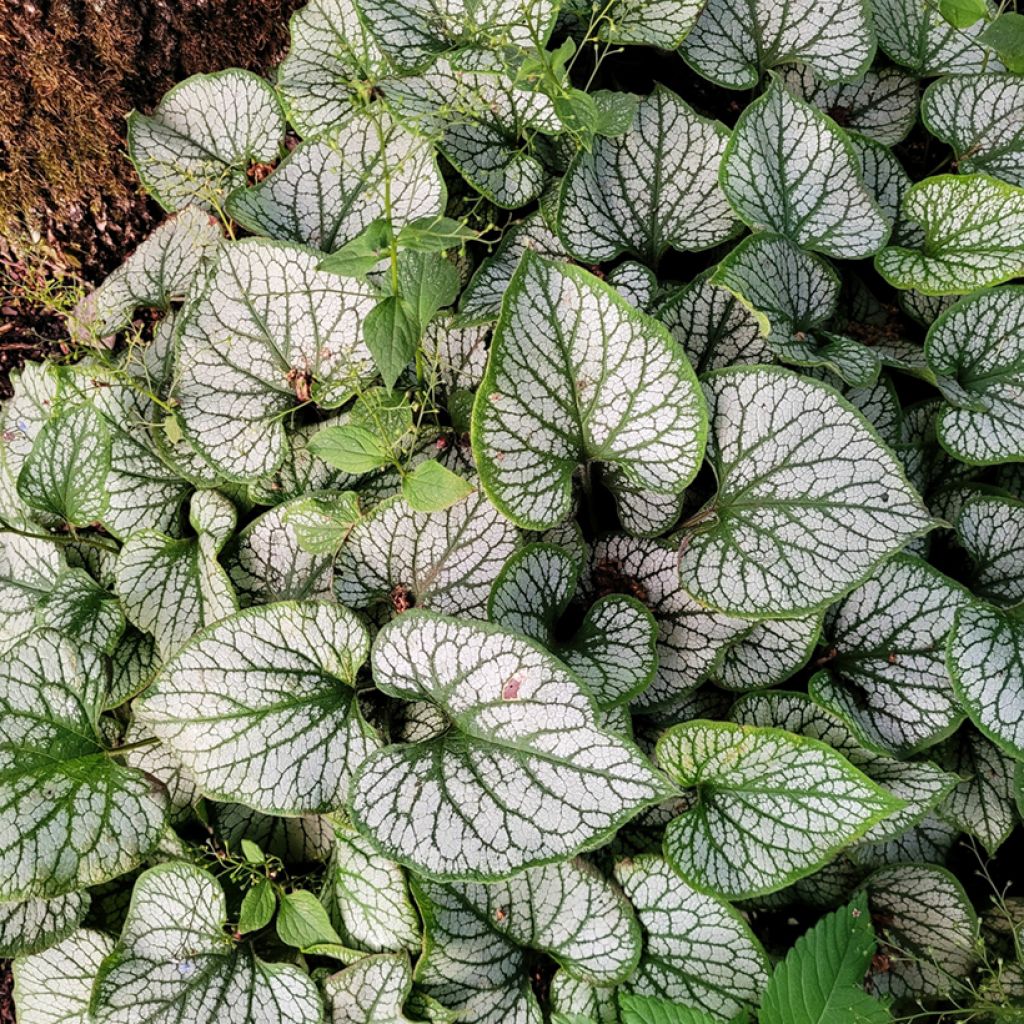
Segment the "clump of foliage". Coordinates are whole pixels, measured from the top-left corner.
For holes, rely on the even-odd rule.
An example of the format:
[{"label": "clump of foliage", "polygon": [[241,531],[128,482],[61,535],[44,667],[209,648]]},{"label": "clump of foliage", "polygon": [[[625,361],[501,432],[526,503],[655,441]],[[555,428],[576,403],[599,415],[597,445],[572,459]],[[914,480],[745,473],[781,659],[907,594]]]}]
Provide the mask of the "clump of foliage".
[{"label": "clump of foliage", "polygon": [[[0,456],[0,954],[14,957],[19,1020],[93,1022],[665,1024],[1017,1020],[1024,997],[1024,914],[983,857],[1020,844],[1024,778],[1024,287],[1024,213],[1023,54],[1016,11],[971,0],[863,0],[831,8],[810,0],[478,0],[436,6],[415,0],[314,0],[293,17],[291,48],[272,82],[238,69],[186,79],[128,126],[130,157],[169,218],[70,317],[75,359],[26,367],[3,411]],[[964,833],[977,846],[987,887],[955,852]],[[782,923],[791,915],[813,926],[793,944]]]}]

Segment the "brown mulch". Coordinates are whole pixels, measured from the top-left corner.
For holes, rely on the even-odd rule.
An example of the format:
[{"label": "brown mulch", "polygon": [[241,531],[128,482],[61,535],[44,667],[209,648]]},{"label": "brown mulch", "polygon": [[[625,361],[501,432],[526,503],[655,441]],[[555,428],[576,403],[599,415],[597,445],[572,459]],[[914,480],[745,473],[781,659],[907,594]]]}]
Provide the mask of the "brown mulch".
[{"label": "brown mulch", "polygon": [[13,976],[11,970],[11,960],[0,959],[0,1024],[15,1024],[16,1018],[13,997]]}]

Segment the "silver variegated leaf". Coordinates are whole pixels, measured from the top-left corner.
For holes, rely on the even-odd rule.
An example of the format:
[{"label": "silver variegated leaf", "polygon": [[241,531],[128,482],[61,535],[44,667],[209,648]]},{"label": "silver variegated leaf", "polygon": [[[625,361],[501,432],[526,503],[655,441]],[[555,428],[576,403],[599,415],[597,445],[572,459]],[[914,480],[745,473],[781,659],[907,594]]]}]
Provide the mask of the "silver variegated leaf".
[{"label": "silver variegated leaf", "polygon": [[679,494],[697,471],[705,443],[705,416],[693,370],[663,326],[630,306],[613,291],[581,268],[556,265],[527,252],[511,281],[491,348],[490,362],[473,411],[473,446],[483,486],[500,510],[524,527],[539,530],[559,524],[571,510],[572,479],[581,462],[595,460],[620,467],[632,484],[660,494]]},{"label": "silver variegated leaf", "polygon": [[958,167],[965,173],[984,172],[1017,186],[1024,186],[1024,125],[1020,123],[1019,112],[1024,105],[1024,80],[1016,74],[985,73],[945,77],[928,87],[922,101],[922,118],[932,134],[952,146],[957,155]]},{"label": "silver variegated leaf", "polygon": [[605,279],[627,302],[644,312],[650,313],[660,287],[655,273],[644,265],[634,260],[627,260],[619,264],[608,273]]},{"label": "silver variegated leaf", "polygon": [[934,295],[963,294],[1012,279],[1024,273],[1024,189],[981,174],[947,175],[928,178],[913,185],[904,196],[901,213],[902,217],[921,226],[920,240],[911,247],[891,245],[875,255],[875,265],[880,274],[896,288],[911,289]]},{"label": "silver variegated leaf", "polygon": [[105,696],[105,673],[98,650],[78,646],[50,630],[38,630],[4,653],[0,679],[0,894],[5,901],[55,897],[121,875],[135,867],[156,844],[164,825],[167,803],[161,791],[140,772],[122,766],[109,754],[101,734],[100,716]]},{"label": "silver variegated leaf", "polygon": [[969,556],[971,564],[971,588],[977,596],[1001,606],[1014,606],[1024,601],[1024,502],[996,495],[976,494],[963,503],[956,520],[957,539]]},{"label": "silver variegated leaf", "polygon": [[731,898],[745,898],[778,890],[822,866],[840,850],[903,805],[826,744],[777,729],[741,726],[723,722],[697,721],[674,726],[660,737],[656,750],[658,763],[678,785],[697,790],[697,803],[666,826],[665,855],[681,874],[699,888]]},{"label": "silver variegated leaf", "polygon": [[428,366],[435,372],[449,397],[458,389],[469,391],[475,390],[479,385],[485,373],[490,335],[490,327],[486,324],[463,324],[452,314],[442,313],[428,324],[422,340],[422,349]]},{"label": "silver variegated leaf", "polygon": [[257,844],[266,854],[276,856],[287,862],[310,864],[328,861],[333,849],[335,834],[330,822],[324,816],[308,815],[293,817],[282,817],[263,814],[238,804],[216,803],[213,807],[216,832],[230,846],[238,846],[243,837]]},{"label": "silver variegated leaf", "polygon": [[666,792],[663,782],[633,745],[598,728],[596,708],[576,677],[537,644],[490,626],[412,610],[382,628],[374,644],[371,667],[378,690],[407,701],[427,700],[443,713],[449,724],[445,733],[415,744],[391,746],[369,757],[360,767],[351,794],[352,822],[387,855],[431,877],[495,879],[522,868],[552,861],[593,845]]},{"label": "silver variegated leaf", "polygon": [[796,95],[821,110],[842,128],[860,133],[889,147],[901,142],[914,126],[917,115],[919,87],[914,77],[896,68],[870,69],[853,81],[841,83],[826,83],[819,80],[809,66],[794,65],[781,71],[781,78],[786,87]]},{"label": "silver variegated leaf", "polygon": [[224,894],[217,880],[204,870],[182,861],[171,861],[147,870],[137,880],[118,944],[102,963],[93,995],[93,1009],[96,1024],[134,1024],[141,1019],[153,1024],[186,1024],[215,1019],[226,1024],[308,1024],[322,1019],[322,1006],[316,987],[306,973],[293,965],[262,962],[247,945],[237,944],[225,930],[227,910]]},{"label": "silver variegated leaf", "polygon": [[413,980],[412,969],[407,955],[383,954],[363,958],[345,969],[325,979],[324,988],[332,1024],[412,1024],[403,1011],[403,1006],[411,993]]},{"label": "silver variegated leaf", "polygon": [[407,131],[379,106],[352,114],[346,121],[313,139],[300,143],[275,171],[255,187],[236,193],[226,204],[227,213],[250,231],[276,239],[299,242],[330,253],[358,236],[372,222],[386,215],[394,232],[416,218],[434,218],[444,211],[446,191],[430,142]]},{"label": "silver variegated leaf", "polygon": [[19,371],[12,372],[10,381],[15,394],[0,406],[0,508],[0,512],[8,522],[15,524],[31,521],[33,514],[18,493],[16,485],[19,474],[42,427],[51,415],[57,392],[57,373],[52,364],[40,364],[29,362]]},{"label": "silver variegated leaf", "polygon": [[795,616],[823,608],[864,579],[880,562],[933,524],[894,455],[883,445],[861,414],[829,387],[777,368],[734,368],[713,372],[704,379],[712,423],[709,450],[718,481],[718,494],[702,516],[708,524],[685,537],[680,559],[682,586],[700,602],[739,616]]},{"label": "silver variegated leaf", "polygon": [[725,149],[721,170],[722,188],[736,212],[751,228],[780,233],[805,249],[815,249],[837,258],[859,258],[871,255],[884,245],[889,235],[889,225],[874,198],[861,179],[858,159],[845,133],[827,116],[795,96],[776,77],[765,94],[747,107],[741,115]]},{"label": "silver variegated leaf", "polygon": [[136,709],[138,719],[168,747],[204,792],[216,799],[236,801],[269,814],[315,813],[338,809],[344,804],[352,772],[380,745],[375,732],[362,718],[354,693],[355,676],[368,655],[367,629],[346,608],[313,602],[286,602],[248,609],[215,624],[178,651],[162,669]]},{"label": "silver variegated leaf", "polygon": [[589,150],[581,149],[567,171],[560,188],[558,211],[559,234],[572,255],[596,263],[628,251],[654,266],[667,248],[688,251],[708,248],[727,240],[739,226],[718,182],[718,170],[729,134],[722,123],[699,116],[676,94],[661,86],[637,105],[629,131],[611,138],[598,138]]},{"label": "silver variegated leaf", "polygon": [[577,1018],[581,1019],[579,1024],[621,1024],[618,1009],[617,990],[589,985],[574,978],[561,968],[555,972],[551,979],[549,991],[553,1024],[562,1024],[561,1014],[571,1024],[578,1024]]},{"label": "silver variegated leaf", "polygon": [[71,568],[62,572],[53,582],[53,587],[41,600],[35,610],[36,625],[53,629],[79,643],[94,646],[109,655],[114,650],[126,626],[125,615],[116,597],[97,583],[87,571],[81,568]]},{"label": "silver variegated leaf", "polygon": [[283,419],[298,403],[311,400],[321,407],[335,407],[346,401],[362,381],[373,376],[373,361],[362,339],[362,321],[378,300],[368,283],[316,270],[320,255],[299,245],[260,239],[247,239],[222,247],[200,295],[190,306],[179,337],[179,377],[175,390],[183,431],[208,462],[229,478],[248,482],[271,474],[285,458],[287,442]]},{"label": "silver variegated leaf", "polygon": [[80,892],[71,892],[64,895],[48,899],[37,898],[21,901],[0,903],[0,956],[11,958],[24,956],[42,951],[64,939],[77,928],[89,908],[89,896]]},{"label": "silver variegated leaf", "polygon": [[355,0],[313,0],[293,15],[290,22],[290,48],[277,70],[277,84],[290,121],[302,137],[311,137],[343,120],[353,109],[355,100],[387,71],[387,63],[362,21]]},{"label": "silver variegated leaf", "polygon": [[400,612],[413,605],[455,615],[484,619],[490,588],[505,562],[519,546],[519,531],[479,490],[440,512],[426,513],[414,511],[402,496],[385,499],[353,527],[336,559],[334,573],[334,592],[339,601],[356,609],[390,603],[393,612]]},{"label": "silver variegated leaf", "polygon": [[671,704],[698,686],[707,676],[719,652],[750,627],[745,620],[712,611],[697,602],[678,586],[678,554],[669,543],[656,540],[613,536],[598,541],[594,546],[584,585],[587,594],[596,597],[612,593],[628,594],[649,608],[657,625],[657,667],[653,681],[637,698],[635,705],[638,709],[649,710]]},{"label": "silver variegated leaf", "polygon": [[926,337],[925,354],[928,365],[943,386],[945,405],[938,417],[937,432],[941,445],[957,459],[978,466],[1010,460],[1024,461],[1024,288],[1009,286],[967,297],[938,317]]},{"label": "silver variegated leaf", "polygon": [[942,863],[946,861],[961,835],[960,830],[938,816],[937,812],[930,812],[917,824],[893,839],[875,844],[859,844],[850,850],[849,855],[859,867],[869,870],[899,864],[930,863]]},{"label": "silver variegated leaf", "polygon": [[877,569],[869,579],[826,613],[824,632],[830,674],[815,675],[810,684],[811,695],[843,718],[866,741],[902,757],[938,741],[955,730],[964,717],[946,671],[945,645],[957,611],[970,597],[964,588],[913,556],[899,555]]},{"label": "silver variegated leaf", "polygon": [[1024,624],[1012,616],[985,605],[972,603],[961,606],[958,610],[949,636],[947,657],[949,670],[957,696],[976,726],[988,737],[1015,758],[1024,759]]},{"label": "silver variegated leaf", "polygon": [[701,75],[726,88],[749,89],[756,87],[764,70],[781,64],[796,62],[808,65],[826,82],[851,80],[864,72],[875,51],[868,5],[859,1],[825,9],[813,0],[791,0],[781,9],[776,0],[708,0],[696,24],[682,44],[682,55]]},{"label": "silver variegated leaf", "polygon": [[712,671],[713,678],[720,685],[731,690],[745,690],[776,686],[782,683],[807,663],[821,634],[822,613],[795,619],[766,620],[756,624],[719,654]]},{"label": "silver variegated leaf", "polygon": [[177,825],[189,820],[202,795],[194,779],[182,766],[176,757],[134,718],[125,731],[124,742],[126,746],[139,745],[138,749],[130,750],[124,754],[126,764],[155,778],[164,786],[168,799],[170,824]]},{"label": "silver variegated leaf", "polygon": [[750,1005],[758,1003],[768,979],[768,962],[765,953],[741,915],[721,899],[690,886],[660,857],[644,855],[617,862],[614,876],[634,907],[644,934],[644,948],[637,970],[627,983],[628,990],[644,995],[658,996],[678,1004],[700,1007],[718,1021],[727,1021]]},{"label": "silver variegated leaf", "polygon": [[[857,157],[859,170],[865,185],[875,199],[892,231],[889,241],[893,244],[914,245],[920,240],[920,229],[901,218],[903,199],[914,183],[890,147],[864,136],[851,132],[847,136]],[[894,344],[883,338],[882,359]]]},{"label": "silver variegated leaf", "polygon": [[218,561],[218,555],[237,525],[235,508],[229,500],[216,491],[198,491],[191,497],[190,521],[196,537],[176,540],[154,531],[141,531],[130,536],[121,549],[115,569],[115,586],[129,620],[139,629],[153,635],[161,658],[165,659],[200,630],[237,611],[238,602],[229,577]]},{"label": "silver variegated leaf", "polygon": [[36,623],[36,610],[40,603],[52,590],[57,580],[66,569],[66,562],[60,546],[55,543],[10,532],[0,532],[0,647],[32,630]]},{"label": "silver variegated leaf", "polygon": [[257,75],[237,68],[216,73],[195,75],[169,89],[150,116],[134,111],[128,117],[128,152],[145,187],[165,209],[175,210],[192,203],[218,210],[227,194],[246,185],[249,165],[276,161],[284,141],[285,121],[281,105],[271,85]]},{"label": "silver variegated leaf", "polygon": [[704,5],[703,0],[614,0],[600,9],[603,17],[598,29],[600,38],[619,45],[638,45],[654,47],[667,50],[678,48],[695,23]]},{"label": "silver variegated leaf", "polygon": [[[926,0],[872,0],[874,26],[880,48],[897,63],[907,68],[920,79],[945,74],[974,74],[984,69],[1002,70],[1002,63],[977,40],[986,26],[986,19],[981,19],[969,27],[956,27],[945,19],[939,7]],[[989,3],[989,10],[994,12],[994,4]]]},{"label": "silver variegated leaf", "polygon": [[880,995],[901,998],[925,998],[949,995],[958,990],[975,964],[978,929],[977,916],[962,886],[951,873],[936,865],[906,864],[883,869],[872,875],[866,883],[872,916],[880,925],[881,940],[889,961],[889,970],[871,974],[871,985]]},{"label": "silver variegated leaf", "polygon": [[102,932],[82,929],[74,933],[49,949],[14,961],[14,974],[19,1024],[94,1024],[95,1019],[90,1006],[94,983],[102,963],[114,946],[114,940]]}]

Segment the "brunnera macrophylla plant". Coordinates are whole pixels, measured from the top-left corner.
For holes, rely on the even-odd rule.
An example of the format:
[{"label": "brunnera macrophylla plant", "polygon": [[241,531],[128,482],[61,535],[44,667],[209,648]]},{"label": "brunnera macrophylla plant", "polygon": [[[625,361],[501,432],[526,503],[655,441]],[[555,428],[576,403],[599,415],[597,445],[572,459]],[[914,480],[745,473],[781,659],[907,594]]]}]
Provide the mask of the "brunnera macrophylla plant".
[{"label": "brunnera macrophylla plant", "polygon": [[[70,317],[73,359],[24,367],[0,416],[0,955],[13,958],[18,1019],[26,1024],[398,1024],[697,1024],[1014,1019],[1024,1001],[1024,915],[985,858],[1021,850],[1024,796],[1024,358],[1024,17],[1004,0],[860,0],[832,7],[807,0],[314,0],[292,17],[290,50],[270,80],[235,68],[179,82],[150,113],[130,115],[127,150],[166,220]],[[979,888],[962,842],[973,843],[990,886]]]}]

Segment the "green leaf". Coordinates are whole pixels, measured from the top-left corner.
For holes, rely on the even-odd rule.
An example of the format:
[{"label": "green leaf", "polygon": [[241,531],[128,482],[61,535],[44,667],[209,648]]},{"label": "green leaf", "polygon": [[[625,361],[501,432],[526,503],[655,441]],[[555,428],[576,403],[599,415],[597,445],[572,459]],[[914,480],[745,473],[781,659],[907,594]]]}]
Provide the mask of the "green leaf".
[{"label": "green leaf", "polygon": [[851,1020],[868,1024],[882,1024],[893,1019],[888,1010],[864,991],[863,983],[877,945],[866,896],[862,894],[849,904],[826,916],[800,937],[774,972],[764,994],[759,1018],[762,1024],[848,1024]]},{"label": "green leaf", "polygon": [[254,1019],[253,1008],[258,1007],[260,1024],[290,1024],[321,1019],[322,1008],[316,987],[305,972],[289,964],[266,963],[255,957],[248,945],[236,945],[224,930],[227,914],[223,891],[213,876],[195,866],[179,861],[171,861],[146,870],[137,880],[118,944],[101,965],[91,1000],[97,1024],[130,1024],[142,1019],[153,1024],[193,1024],[215,1012],[224,1024],[247,1024]]},{"label": "green leaf", "polygon": [[983,604],[967,604],[958,609],[948,641],[947,662],[956,695],[977,727],[1012,757],[1024,759],[1024,622]]},{"label": "green leaf", "polygon": [[18,1015],[17,1020],[23,1024],[94,1024],[95,1019],[89,1007],[94,981],[102,963],[113,947],[114,941],[102,932],[82,929],[47,950],[17,959],[13,966]]},{"label": "green leaf", "polygon": [[346,491],[305,497],[290,503],[285,512],[284,521],[287,526],[291,527],[298,545],[305,552],[316,556],[333,555],[347,538],[353,526],[362,516],[356,492]]},{"label": "green leaf", "polygon": [[389,954],[367,957],[325,979],[324,990],[330,1011],[332,1024],[412,1024],[402,1008],[412,991],[412,970],[407,955]]},{"label": "green leaf", "polygon": [[472,484],[449,470],[440,463],[431,459],[421,463],[402,478],[402,494],[408,504],[415,512],[428,513],[442,511],[471,494],[474,489]]},{"label": "green leaf", "polygon": [[246,892],[241,905],[237,926],[240,933],[245,934],[257,931],[265,927],[272,920],[277,904],[277,900],[273,885],[268,879],[262,878]]},{"label": "green leaf", "polygon": [[589,151],[580,150],[567,171],[559,191],[558,231],[568,249],[581,260],[603,261],[627,250],[654,265],[667,248],[694,250],[709,248],[731,237],[738,226],[718,182],[718,168],[729,133],[720,122],[700,117],[672,91],[660,86],[638,104],[627,133],[612,139],[598,139]]},{"label": "green leaf", "polygon": [[[400,375],[413,359],[422,333],[414,308],[407,299],[400,295],[390,295],[382,299],[366,315],[362,326],[363,338],[383,379],[386,388],[391,389]],[[339,466],[350,472],[354,470],[348,466]]]},{"label": "green leaf", "polygon": [[[945,74],[972,75],[984,70],[1004,70],[979,39],[987,24],[980,20],[973,25],[957,28],[944,18],[938,3],[924,3],[917,0],[872,0],[874,26],[880,48],[897,63],[907,68],[919,78],[928,78]],[[994,3],[987,3],[987,13],[996,11]]]},{"label": "green leaf", "polygon": [[92,407],[82,406],[56,415],[43,424],[23,464],[17,481],[18,491],[22,499],[33,508],[63,520],[74,526],[84,527],[103,518],[109,501],[105,487],[111,459],[111,439],[105,421]]},{"label": "green leaf", "polygon": [[364,761],[353,784],[351,802],[352,821],[385,854],[431,877],[495,879],[525,867],[561,859],[597,842],[665,793],[665,785],[633,745],[598,729],[596,709],[576,678],[538,645],[488,625],[466,622],[413,610],[384,626],[373,645],[372,668],[378,689],[405,701],[428,701],[444,715],[449,727],[442,735],[416,743],[385,748]]},{"label": "green leaf", "polygon": [[657,997],[636,995],[624,992],[619,995],[619,1002],[623,1024],[715,1024],[716,1019],[700,1010],[687,1007]]},{"label": "green leaf", "polygon": [[194,538],[176,540],[155,531],[144,530],[132,535],[122,547],[114,569],[115,587],[130,621],[139,629],[153,635],[162,658],[166,658],[203,628],[234,613],[239,605],[227,573],[217,560],[219,553],[234,531],[237,514],[231,502],[216,491],[198,491],[191,498],[190,521],[196,533]]},{"label": "green leaf", "polygon": [[290,48],[277,69],[277,84],[290,121],[303,138],[310,138],[342,121],[368,92],[379,77],[387,73],[388,65],[362,20],[355,0],[312,0],[293,15],[290,22]]},{"label": "green leaf", "polygon": [[282,895],[276,922],[277,937],[286,945],[304,950],[322,944],[341,944],[341,940],[331,924],[326,909],[313,893],[305,890],[296,890]]},{"label": "green leaf", "polygon": [[109,756],[101,739],[100,715],[105,697],[105,670],[95,649],[79,647],[50,630],[38,630],[5,651],[0,679],[0,895],[4,901],[54,897],[119,876],[139,864],[155,845],[163,829],[167,801],[142,773],[122,766]]},{"label": "green leaf", "polygon": [[450,614],[484,619],[489,589],[506,561],[519,545],[519,532],[479,491],[436,513],[416,512],[402,495],[383,500],[355,526],[338,554],[334,568],[334,592],[341,604],[359,609],[390,602],[393,612],[412,605]]},{"label": "green leaf", "polygon": [[[473,418],[473,445],[483,486],[498,508],[524,528],[543,529],[563,521],[571,507],[571,480],[580,463],[594,460],[620,467],[631,483],[659,494],[679,494],[698,469],[705,441],[704,411],[691,367],[663,327],[638,311],[583,269],[558,265],[526,253],[508,289],[493,341],[487,372],[477,396]],[[545,333],[538,333],[538,323],[546,324]]]},{"label": "green leaf", "polygon": [[444,216],[418,218],[405,224],[401,229],[398,236],[398,244],[402,249],[419,252],[440,252],[454,248],[458,248],[477,238],[477,233],[468,227],[464,222]]},{"label": "green leaf", "polygon": [[967,173],[984,172],[1017,186],[1024,186],[1024,129],[1014,122],[1013,115],[1024,103],[1024,80],[1017,74],[987,73],[968,76],[950,76],[932,83],[925,92],[922,101],[922,118],[932,134],[953,147],[959,169]]},{"label": "green leaf", "polygon": [[725,901],[691,887],[658,856],[644,855],[617,862],[614,877],[635,909],[646,941],[639,965],[627,984],[627,990],[640,995],[657,997],[704,1011],[717,1021],[728,1020],[748,1005],[758,1003],[768,977],[768,961],[764,951],[742,916]]},{"label": "green leaf", "polygon": [[856,154],[843,131],[831,119],[792,94],[778,77],[774,77],[767,92],[748,106],[741,115],[724,151],[720,176],[724,193],[740,217],[754,229],[780,233],[805,249],[815,249],[836,258],[861,258],[876,252],[888,239],[889,227],[876,201],[861,180]]},{"label": "green leaf", "polygon": [[309,448],[314,455],[328,464],[352,475],[361,475],[390,464],[389,448],[381,437],[371,429],[353,424],[344,424],[325,428],[310,439]]},{"label": "green leaf", "polygon": [[389,254],[392,238],[392,233],[386,218],[379,218],[372,221],[351,239],[338,247],[318,264],[318,269],[344,276],[363,277],[375,268]]},{"label": "green leaf", "polygon": [[89,908],[89,895],[79,892],[72,892],[50,899],[31,899],[0,904],[0,957],[21,957],[42,951],[54,945],[65,938],[77,928]]},{"label": "green leaf", "polygon": [[409,304],[418,328],[417,342],[429,323],[440,309],[455,302],[460,288],[460,277],[455,265],[438,252],[410,251],[399,253],[398,262],[398,294]]},{"label": "green leaf", "polygon": [[780,69],[780,79],[792,93],[822,111],[847,132],[856,132],[889,147],[900,142],[909,134],[916,121],[920,87],[914,77],[897,68],[869,69],[851,82],[825,83],[817,78],[811,68],[798,64]]},{"label": "green leaf", "polygon": [[253,864],[259,864],[264,863],[265,858],[261,849],[257,844],[248,839],[242,839],[240,843],[243,855],[248,863]]},{"label": "green leaf", "polygon": [[246,172],[251,164],[275,162],[284,141],[285,123],[279,100],[270,84],[256,75],[240,69],[230,69],[218,73],[195,75],[172,87],[149,116],[133,111],[128,118],[128,153],[145,187],[165,209],[175,210],[194,202],[207,208],[219,209],[226,196],[247,184]]},{"label": "green leaf", "polygon": [[704,377],[712,424],[709,452],[718,480],[718,495],[704,512],[711,525],[687,536],[680,558],[681,584],[696,600],[732,614],[753,617],[802,615],[824,607],[861,581],[884,559],[930,528],[933,523],[895,458],[858,411],[828,387],[780,369],[739,367],[715,372]]},{"label": "green leaf", "polygon": [[372,356],[362,341],[361,324],[378,300],[374,290],[364,282],[339,278],[316,269],[319,255],[298,245],[261,239],[245,239],[221,249],[219,258],[208,276],[203,291],[188,308],[178,338],[180,375],[175,391],[184,432],[203,457],[230,479],[248,481],[272,474],[286,456],[288,442],[282,419],[300,403],[311,401],[326,408],[342,405],[372,373]]},{"label": "green leaf", "polygon": [[808,65],[826,82],[843,81],[855,78],[867,68],[875,51],[868,5],[860,0],[825,9],[813,0],[789,0],[782,17],[776,0],[708,0],[696,24],[683,42],[682,53],[687,62],[701,75],[720,85],[734,89],[752,89],[756,87],[763,71],[780,64],[796,62]]},{"label": "green leaf", "polygon": [[962,505],[956,521],[957,539],[968,555],[971,563],[971,587],[976,596],[1007,608],[1024,602],[1024,502],[995,495],[975,494]]},{"label": "green leaf", "polygon": [[863,741],[901,757],[934,743],[955,730],[964,717],[948,678],[944,660],[945,644],[957,610],[970,598],[964,588],[916,558],[902,554],[879,567],[866,582],[826,613],[823,641],[828,650],[830,675],[814,676],[808,687],[813,697],[848,722]]},{"label": "green leaf", "polygon": [[408,222],[442,213],[446,202],[446,190],[429,141],[412,134],[379,107],[355,113],[331,131],[299,144],[274,172],[256,186],[234,194],[225,205],[229,215],[251,231],[276,239],[299,242],[328,253],[357,238],[368,225],[385,216],[392,231],[396,232]]},{"label": "green leaf", "polygon": [[113,652],[125,628],[125,615],[117,599],[97,583],[84,569],[74,568],[63,571],[53,582],[53,588],[40,601],[35,610],[36,626],[52,628],[79,643],[96,647],[108,654]]},{"label": "green leaf", "polygon": [[628,131],[632,123],[641,98],[630,93],[616,92],[609,90],[594,90],[588,94],[596,106],[596,115],[592,130],[595,135],[611,138],[622,135]]},{"label": "green leaf", "polygon": [[992,48],[1011,72],[1024,73],[1024,15],[1011,11],[1005,11],[987,25],[979,37],[980,42]]},{"label": "green leaf", "polygon": [[902,215],[924,228],[920,247],[889,246],[875,256],[875,268],[895,287],[903,289],[913,288],[926,294],[962,294],[1009,280],[1024,273],[1024,188],[1018,188],[982,174],[941,175],[916,183],[903,199]]},{"label": "green leaf", "polygon": [[985,0],[939,0],[939,10],[943,17],[950,25],[961,29],[970,27],[980,20],[988,16],[989,8]]},{"label": "green leaf", "polygon": [[354,695],[355,676],[366,657],[369,643],[365,628],[346,608],[311,602],[283,602],[243,611],[210,627],[177,652],[165,665],[137,707],[137,717],[174,753],[205,793],[215,799],[241,802],[269,814],[320,813],[342,807],[353,771],[379,743],[374,730],[364,722]]},{"label": "green leaf", "polygon": [[696,789],[694,805],[670,823],[665,832],[665,854],[679,872],[698,887],[736,900],[775,891],[827,863],[838,851],[903,805],[824,743],[775,729],[737,726],[723,722],[700,721],[680,724],[663,733],[656,747],[657,762],[678,785]]},{"label": "green leaf", "polygon": [[1024,378],[1024,288],[1009,286],[965,298],[937,318],[926,337],[925,355],[929,369],[938,376],[945,403],[936,425],[939,442],[957,459],[977,466],[1007,461],[1024,461],[1024,399],[1020,396]]},{"label": "green leaf", "polygon": [[0,531],[0,643],[15,639],[32,630],[36,624],[37,608],[51,591],[57,581],[66,570],[65,558],[59,545],[45,540],[22,536],[18,534]]}]

